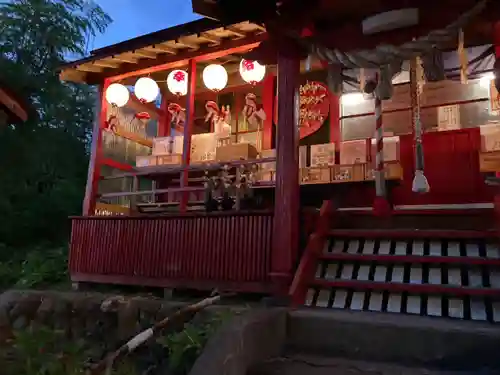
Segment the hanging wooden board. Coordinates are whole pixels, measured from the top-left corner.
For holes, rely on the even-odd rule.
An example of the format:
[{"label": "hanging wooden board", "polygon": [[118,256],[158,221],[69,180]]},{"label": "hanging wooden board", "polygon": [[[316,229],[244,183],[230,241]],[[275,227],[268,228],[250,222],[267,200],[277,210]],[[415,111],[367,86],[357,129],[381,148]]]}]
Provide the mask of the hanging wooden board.
[{"label": "hanging wooden board", "polygon": [[453,105],[441,106],[437,108],[438,114],[438,129],[441,131],[452,130],[456,130],[461,128],[460,120],[460,108],[458,104]]},{"label": "hanging wooden board", "polygon": [[[330,102],[329,92],[327,86],[320,82],[314,81],[309,81],[305,84],[300,86],[299,90],[300,96],[299,135],[300,139],[304,138],[318,131],[329,116]],[[278,121],[278,97],[276,97],[276,102],[274,116],[274,120],[277,125]]]}]

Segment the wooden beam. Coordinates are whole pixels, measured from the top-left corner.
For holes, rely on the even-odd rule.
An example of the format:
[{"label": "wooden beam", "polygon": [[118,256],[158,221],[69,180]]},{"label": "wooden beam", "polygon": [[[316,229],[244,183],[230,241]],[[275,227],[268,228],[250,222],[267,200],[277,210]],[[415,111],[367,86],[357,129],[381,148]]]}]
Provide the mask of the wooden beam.
[{"label": "wooden beam", "polygon": [[211,34],[208,32],[204,32],[198,35],[198,37],[202,39],[206,40],[210,42],[214,45],[220,45],[222,38],[216,36]]},{"label": "wooden beam", "polygon": [[143,50],[135,50],[131,52],[132,57],[133,55],[141,57],[139,58],[156,59],[157,57],[157,53]]},{"label": "wooden beam", "polygon": [[5,91],[0,88],[0,104],[3,104],[7,109],[9,111],[14,114],[14,116],[24,122],[28,120],[28,114],[21,104]]},{"label": "wooden beam", "polygon": [[137,64],[138,60],[128,56],[124,55],[115,55],[110,58],[113,60],[118,61],[123,63],[136,64]]},{"label": "wooden beam", "polygon": [[267,39],[267,34],[252,34],[243,39],[237,40],[224,41],[218,46],[202,46],[199,51],[187,51],[174,56],[164,55],[159,55],[156,60],[148,60],[142,61],[135,65],[124,64],[119,68],[113,71],[106,71],[101,74],[97,74],[89,76],[89,83],[95,82],[99,82],[108,77],[115,82],[123,79],[186,66],[191,58],[198,62],[216,59],[225,55],[242,53],[257,47],[261,41]]},{"label": "wooden beam", "polygon": [[266,32],[266,28],[263,26],[259,24],[255,23],[251,23],[250,25],[254,26],[256,29],[262,32]]},{"label": "wooden beam", "polygon": [[85,65],[80,65],[76,67],[77,70],[87,72],[99,73],[103,71],[103,69],[93,64],[83,64]]},{"label": "wooden beam", "polygon": [[60,72],[59,77],[60,81],[65,81],[79,83],[84,83],[86,82],[87,74],[86,72],[77,70],[75,69],[65,69]]},{"label": "wooden beam", "polygon": [[176,40],[176,44],[186,47],[194,51],[195,51],[199,50],[200,46],[197,44],[195,44],[192,42],[187,41],[185,37],[181,37]]},{"label": "wooden beam", "polygon": [[121,65],[118,63],[114,63],[109,61],[103,60],[98,60],[93,62],[93,65],[104,68],[110,68],[115,69],[119,67]]},{"label": "wooden beam", "polygon": [[235,35],[239,38],[244,38],[246,35],[247,34],[243,31],[233,26],[226,26],[224,29],[230,32]]},{"label": "wooden beam", "polygon": [[150,51],[152,51],[159,54],[162,53],[166,53],[170,54],[175,55],[179,52],[178,51],[176,48],[171,47],[161,44],[155,44],[157,45],[147,46],[149,47],[144,47],[143,50]]}]

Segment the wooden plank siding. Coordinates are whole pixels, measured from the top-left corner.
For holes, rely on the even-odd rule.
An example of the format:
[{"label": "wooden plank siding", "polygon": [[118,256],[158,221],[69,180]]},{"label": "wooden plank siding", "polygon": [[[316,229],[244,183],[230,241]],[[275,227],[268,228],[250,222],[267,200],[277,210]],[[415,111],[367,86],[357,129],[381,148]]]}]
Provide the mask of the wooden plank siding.
[{"label": "wooden plank siding", "polygon": [[73,282],[88,282],[180,288],[208,289],[217,288],[230,291],[265,292],[270,290],[271,251],[273,214],[269,212],[240,214],[230,213],[221,213],[201,215],[181,215],[169,217],[72,217],[69,270]]}]

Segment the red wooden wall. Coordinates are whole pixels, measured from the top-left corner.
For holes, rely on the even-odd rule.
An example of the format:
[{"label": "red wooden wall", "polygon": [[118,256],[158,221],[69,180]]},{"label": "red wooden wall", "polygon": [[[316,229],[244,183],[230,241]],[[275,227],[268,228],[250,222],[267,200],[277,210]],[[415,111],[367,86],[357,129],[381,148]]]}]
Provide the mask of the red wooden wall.
[{"label": "red wooden wall", "polygon": [[[426,133],[423,138],[423,142],[425,161],[425,173],[431,189],[428,194],[416,194],[411,190],[414,173],[414,141],[412,135],[405,135],[400,137],[400,158],[404,173],[404,178],[400,185],[392,189],[392,197],[395,205],[455,204],[478,203],[493,203],[494,188],[485,185],[483,176],[479,170],[478,154],[481,144],[479,127],[452,131]],[[374,194],[374,187],[366,185],[352,188],[342,201],[342,207],[368,207],[372,205]]]},{"label": "red wooden wall", "polygon": [[273,215],[269,213],[260,213],[240,214],[232,212],[201,215],[181,215],[174,217],[80,217],[72,219],[71,248],[69,266],[72,281],[129,284],[163,287],[178,287],[202,289],[219,288],[223,290],[258,292],[266,292],[270,289],[269,276],[270,271]]}]

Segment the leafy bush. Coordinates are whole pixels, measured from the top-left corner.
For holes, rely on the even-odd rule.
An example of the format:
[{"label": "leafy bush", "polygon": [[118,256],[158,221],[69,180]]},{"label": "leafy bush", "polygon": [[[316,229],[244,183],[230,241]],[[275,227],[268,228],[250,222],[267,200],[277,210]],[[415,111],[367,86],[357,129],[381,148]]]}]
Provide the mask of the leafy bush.
[{"label": "leafy bush", "polygon": [[[2,374],[9,375],[84,375],[84,363],[88,356],[89,344],[83,340],[69,340],[65,337],[64,332],[58,331],[43,327],[38,328],[31,328],[21,331],[16,331],[13,338],[0,349],[0,359],[2,367]],[[124,362],[112,373],[115,375],[138,375],[130,362]]]},{"label": "leafy bush", "polygon": [[67,271],[68,251],[66,247],[49,248],[42,247],[28,250],[20,249],[0,248],[0,253],[3,254],[7,253],[11,255],[6,259],[0,259],[0,290],[9,288],[13,286],[24,288],[35,288],[58,285],[68,280]]},{"label": "leafy bush", "polygon": [[16,286],[26,288],[30,288],[41,287],[49,285],[57,285],[67,280],[67,270],[68,252],[67,248],[61,247],[53,249],[40,249],[34,250],[28,253],[25,260],[22,262]]}]

